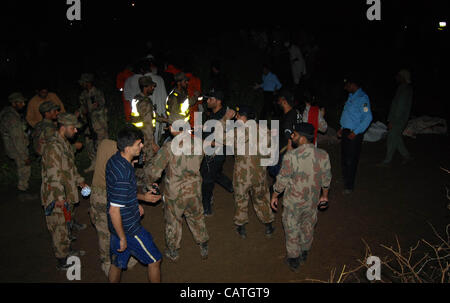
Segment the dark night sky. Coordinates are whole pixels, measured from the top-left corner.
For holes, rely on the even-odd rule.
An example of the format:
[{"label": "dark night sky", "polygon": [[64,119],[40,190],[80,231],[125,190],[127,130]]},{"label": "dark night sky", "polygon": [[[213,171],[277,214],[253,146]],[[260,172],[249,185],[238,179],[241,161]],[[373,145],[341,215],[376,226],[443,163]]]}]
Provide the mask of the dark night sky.
[{"label": "dark night sky", "polygon": [[[230,33],[237,34],[239,29],[251,29],[272,30],[277,27],[289,35],[300,29],[313,34],[324,52],[328,52],[330,62],[337,64],[329,67],[330,71],[339,71],[346,62],[355,59],[353,64],[357,66],[374,58],[381,62],[383,56],[391,52],[400,34],[407,38],[406,48],[413,52],[405,61],[416,64],[417,68],[427,65],[432,69],[448,62],[448,42],[448,31],[437,32],[438,21],[448,21],[448,16],[443,15],[448,0],[432,1],[381,0],[381,21],[367,21],[366,12],[369,7],[364,0],[328,1],[294,1],[278,0],[270,2],[264,1],[174,1],[124,0],[120,1],[81,0],[81,21],[67,21],[66,14],[68,7],[66,0],[40,1],[1,1],[0,36],[0,61],[9,56],[33,58],[38,52],[38,45],[45,41],[50,59],[54,60],[55,70],[61,62],[72,60],[73,74],[82,72],[76,60],[85,60],[84,65],[92,68],[97,59],[86,60],[86,56],[106,54],[110,57],[101,58],[106,63],[114,62],[115,66],[109,68],[117,72],[133,55],[143,55],[142,46],[149,40],[168,49],[177,44],[187,48],[200,45],[210,48],[213,40]],[[21,66],[21,74],[35,67]],[[30,75],[28,85],[36,76]],[[378,62],[372,60],[374,67]],[[28,58],[28,62],[37,62]],[[404,62],[395,62],[399,66]],[[424,78],[429,76],[422,72]],[[359,62],[355,56],[360,56]]]},{"label": "dark night sky", "polygon": [[[208,2],[196,1],[164,1],[124,0],[120,1],[81,0],[82,12],[82,20],[71,26],[66,17],[67,4],[65,0],[55,1],[10,1],[2,1],[2,10],[5,16],[1,24],[8,25],[7,36],[11,38],[20,35],[55,36],[62,39],[61,34],[68,38],[77,34],[79,29],[84,30],[83,35],[87,35],[86,30],[110,37],[122,30],[128,34],[132,32],[139,37],[142,33],[135,28],[148,28],[153,37],[162,36],[176,32],[185,33],[195,29],[200,29],[204,32],[218,32],[256,25],[265,26],[275,25],[306,26],[317,30],[338,31],[350,28],[371,26],[376,24],[380,27],[405,23],[419,24],[433,21],[446,16],[442,16],[445,1],[381,1],[382,20],[370,22],[366,19],[366,11],[369,6],[365,0],[335,1],[278,1],[268,2],[246,1],[212,1]],[[133,1],[135,6],[130,6]]]}]

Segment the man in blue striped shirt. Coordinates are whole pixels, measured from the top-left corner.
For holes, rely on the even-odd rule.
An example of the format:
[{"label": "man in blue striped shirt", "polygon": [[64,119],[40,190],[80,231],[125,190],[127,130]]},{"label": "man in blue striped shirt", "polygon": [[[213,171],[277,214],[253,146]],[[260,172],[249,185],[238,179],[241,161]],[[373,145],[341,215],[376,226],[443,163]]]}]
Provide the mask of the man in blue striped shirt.
[{"label": "man in blue striped shirt", "polygon": [[111,232],[110,245],[111,266],[108,277],[110,282],[120,282],[122,269],[126,269],[129,258],[133,255],[142,263],[148,265],[148,278],[150,282],[160,282],[160,263],[162,256],[160,252],[153,241],[152,235],[142,227],[140,221],[144,211],[137,199],[153,203],[160,200],[161,195],[155,195],[150,191],[144,194],[137,194],[137,186],[134,168],[132,164],[135,157],[139,156],[143,145],[142,141],[143,135],[141,131],[134,127],[126,127],[119,132],[117,142],[118,152],[108,160],[105,171],[107,191],[107,207],[108,225]]}]

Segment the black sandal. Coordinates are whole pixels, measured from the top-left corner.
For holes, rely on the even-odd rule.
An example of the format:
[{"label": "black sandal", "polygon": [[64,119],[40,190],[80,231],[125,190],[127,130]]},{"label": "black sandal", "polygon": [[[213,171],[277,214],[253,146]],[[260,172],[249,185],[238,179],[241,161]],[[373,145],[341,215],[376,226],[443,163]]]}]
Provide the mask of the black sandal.
[{"label": "black sandal", "polygon": [[318,210],[323,211],[324,211],[328,208],[329,204],[328,206],[328,201],[323,201],[319,202],[318,206]]}]

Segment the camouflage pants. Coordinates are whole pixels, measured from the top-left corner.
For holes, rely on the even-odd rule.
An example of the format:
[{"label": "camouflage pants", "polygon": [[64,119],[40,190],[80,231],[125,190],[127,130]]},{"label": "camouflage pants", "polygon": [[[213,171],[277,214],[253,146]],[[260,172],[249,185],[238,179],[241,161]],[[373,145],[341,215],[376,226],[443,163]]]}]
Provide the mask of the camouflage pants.
[{"label": "camouflage pants", "polygon": [[92,224],[95,226],[97,232],[99,248],[99,253],[101,264],[110,262],[109,250],[110,242],[110,232],[108,227],[107,214],[107,198],[106,190],[98,187],[93,186],[90,199],[90,206],[89,213]]},{"label": "camouflage pants", "polygon": [[[179,249],[182,236],[182,216],[184,215],[188,226],[197,244],[203,243],[209,240],[209,238],[206,227],[202,203],[201,194],[196,195],[187,195],[183,196],[179,195],[178,199],[174,200],[167,199],[164,206],[165,222],[165,238],[167,247],[172,250]],[[200,188],[200,183],[197,188]]]},{"label": "camouflage pants", "polygon": [[29,179],[31,175],[31,166],[29,165],[25,165],[25,163],[24,159],[19,159],[15,158],[14,160],[16,164],[17,167],[18,183],[17,189],[24,191],[28,189],[29,183]]},{"label": "camouflage pants", "polygon": [[96,156],[96,152],[98,145],[102,140],[107,139],[108,139],[108,129],[106,128],[93,128],[96,133],[97,137],[95,141],[88,137],[85,138],[86,149],[88,154],[88,156],[92,163],[96,162],[95,161]]},{"label": "camouflage pants", "polygon": [[310,204],[299,206],[299,202],[291,203],[286,201],[283,203],[284,207],[282,218],[282,221],[285,232],[286,246],[287,254],[288,258],[295,258],[299,256],[302,251],[310,250],[313,239],[314,228],[317,221],[317,209],[310,207]]},{"label": "camouflage pants", "polygon": [[51,235],[53,248],[56,258],[64,258],[68,256],[70,249],[69,231],[67,224],[65,220],[64,214],[62,209],[58,207],[55,207],[51,215],[46,216],[47,227]]},{"label": "camouflage pants", "polygon": [[270,207],[270,194],[269,190],[268,185],[263,183],[255,185],[249,184],[245,184],[241,182],[234,182],[233,186],[234,190],[235,209],[234,224],[239,225],[243,225],[248,223],[248,206],[251,195],[254,209],[260,221],[264,223],[270,223],[274,221],[274,216],[272,211]]}]

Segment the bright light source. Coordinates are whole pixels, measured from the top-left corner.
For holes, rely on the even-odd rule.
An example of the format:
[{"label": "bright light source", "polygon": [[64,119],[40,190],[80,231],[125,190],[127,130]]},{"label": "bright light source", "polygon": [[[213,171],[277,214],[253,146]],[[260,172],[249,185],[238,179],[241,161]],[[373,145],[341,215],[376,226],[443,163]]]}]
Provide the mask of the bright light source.
[{"label": "bright light source", "polygon": [[439,22],[439,27],[441,28],[446,27],[446,22]]},{"label": "bright light source", "polygon": [[131,4],[133,8],[135,5],[135,3],[133,2]]}]

